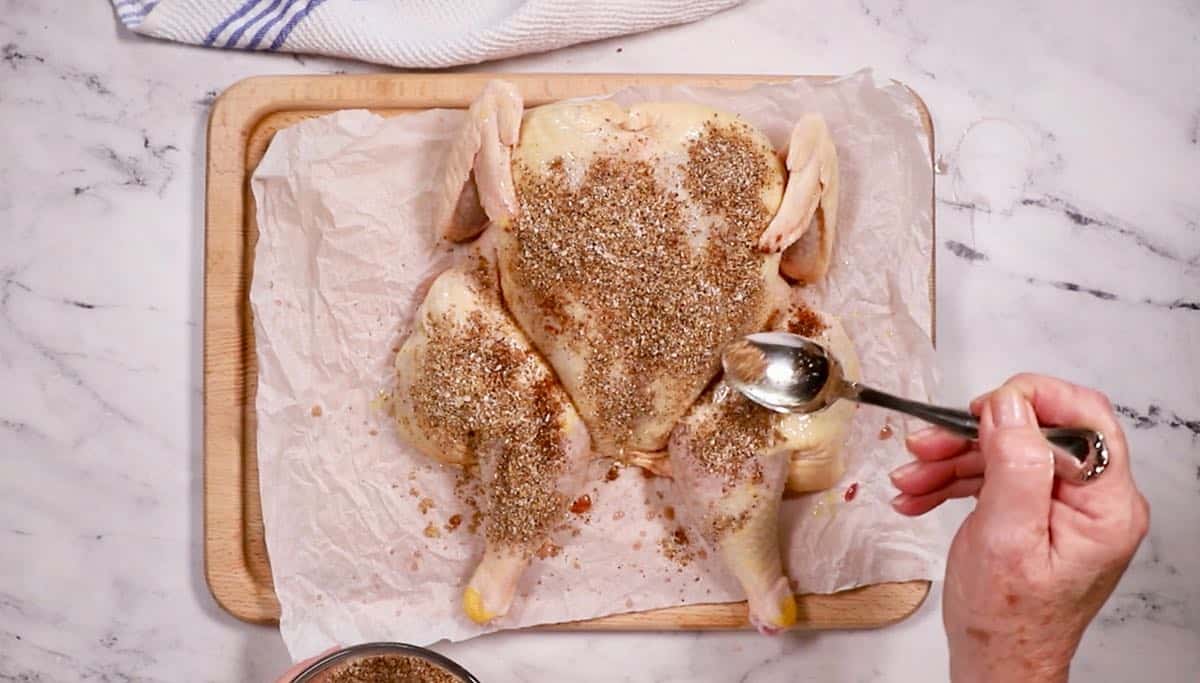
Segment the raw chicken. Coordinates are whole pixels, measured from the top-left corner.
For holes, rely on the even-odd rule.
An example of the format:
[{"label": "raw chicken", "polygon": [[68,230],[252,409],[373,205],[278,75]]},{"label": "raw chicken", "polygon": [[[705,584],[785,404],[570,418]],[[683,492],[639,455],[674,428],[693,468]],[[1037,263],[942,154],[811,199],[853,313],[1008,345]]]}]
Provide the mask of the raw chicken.
[{"label": "raw chicken", "polygon": [[453,269],[436,280],[397,359],[400,431],[430,457],[461,464],[479,462],[488,494],[487,551],[464,592],[464,610],[480,624],[508,611],[517,578],[575,492],[592,453],[672,473],[690,524],[720,555],[747,592],[752,622],[763,632],[775,632],[796,622],[796,604],[781,567],[777,517],[783,490],[807,491],[830,486],[841,474],[840,452],[854,407],[838,406],[814,416],[777,416],[714,383],[723,346],[746,334],[769,328],[809,325],[810,336],[830,345],[856,377],[857,358],[835,319],[791,306],[792,290],[782,275],[810,284],[824,275],[830,261],[837,217],[837,157],[823,118],[808,115],[794,127],[785,166],[762,133],[733,115],[696,104],[643,102],[626,109],[610,101],[554,104],[523,113],[520,95],[508,83],[492,82],[474,103],[436,178],[435,227],[446,241],[464,241],[480,235],[481,266]]},{"label": "raw chicken", "polygon": [[485,623],[508,612],[520,576],[555,524],[559,523],[582,486],[590,454],[589,436],[571,403],[549,369],[501,307],[492,262],[480,256],[437,277],[416,315],[414,329],[397,354],[396,422],[403,437],[429,457],[459,465],[478,465],[485,498],[482,509],[486,542],[485,551],[463,594],[464,611],[476,622]]}]

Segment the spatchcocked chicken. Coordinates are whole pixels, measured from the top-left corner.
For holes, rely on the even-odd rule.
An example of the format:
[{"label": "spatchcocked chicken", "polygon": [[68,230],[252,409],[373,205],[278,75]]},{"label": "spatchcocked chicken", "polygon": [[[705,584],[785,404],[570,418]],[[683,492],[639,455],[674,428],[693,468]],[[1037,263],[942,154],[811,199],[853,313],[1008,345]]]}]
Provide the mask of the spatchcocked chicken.
[{"label": "spatchcocked chicken", "polygon": [[797,608],[781,563],[777,518],[783,492],[827,489],[842,475],[841,452],[854,409],[848,403],[811,416],[782,416],[760,409],[720,383],[720,352],[744,334],[770,329],[788,329],[828,344],[855,378],[857,358],[837,319],[804,306],[799,287],[822,279],[830,263],[836,227],[838,158],[822,117],[808,114],[796,124],[782,160],[762,133],[735,115],[690,103],[640,103],[627,109],[608,101],[551,104],[526,111],[513,85],[491,82],[472,106],[436,178],[435,226],[447,242],[468,242],[458,263],[435,280],[396,359],[398,426],[403,437],[428,456],[453,464],[480,465],[486,550],[463,593],[464,610],[481,624],[508,612],[519,576],[586,483],[589,459],[612,458],[672,477],[684,522],[718,552],[748,594],[751,621],[764,633],[793,625]]}]

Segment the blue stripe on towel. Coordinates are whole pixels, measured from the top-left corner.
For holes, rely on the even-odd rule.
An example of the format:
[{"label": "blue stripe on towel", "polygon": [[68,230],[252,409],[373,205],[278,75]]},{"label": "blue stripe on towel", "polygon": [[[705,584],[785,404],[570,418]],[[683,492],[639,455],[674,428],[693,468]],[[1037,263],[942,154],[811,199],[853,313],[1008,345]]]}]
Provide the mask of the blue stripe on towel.
[{"label": "blue stripe on towel", "polygon": [[271,4],[248,21],[242,24],[229,38],[225,43],[224,47],[229,48],[236,48],[238,42],[244,33],[271,12],[275,10],[283,0],[273,0]]},{"label": "blue stripe on towel", "polygon": [[295,4],[298,0],[287,0],[286,4],[283,9],[257,31],[251,41],[245,49],[252,50],[256,49],[266,35],[277,23],[283,19]]},{"label": "blue stripe on towel", "polygon": [[153,4],[152,2],[147,7],[142,0],[115,0],[114,7],[118,14],[125,16],[133,14],[144,15],[152,8]]},{"label": "blue stripe on towel", "polygon": [[227,17],[209,32],[202,44],[207,47],[211,47],[223,31],[231,24],[248,13],[256,6],[260,4],[263,0],[246,0],[242,6],[234,13]]},{"label": "blue stripe on towel", "polygon": [[326,0],[308,0],[308,4],[288,22],[277,36],[268,49],[272,51],[278,50],[284,43],[294,28],[314,9]]},{"label": "blue stripe on towel", "polygon": [[158,3],[158,0],[113,0],[113,5],[118,17],[127,28],[133,29],[140,25]]}]

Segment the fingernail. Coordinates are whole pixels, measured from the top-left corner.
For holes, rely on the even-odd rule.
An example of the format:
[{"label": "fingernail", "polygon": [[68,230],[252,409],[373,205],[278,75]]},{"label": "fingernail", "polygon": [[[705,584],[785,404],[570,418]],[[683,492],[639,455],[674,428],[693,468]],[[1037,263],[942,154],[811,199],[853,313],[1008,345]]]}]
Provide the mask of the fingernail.
[{"label": "fingernail", "polygon": [[910,433],[906,438],[910,441],[922,441],[928,438],[937,432],[938,428],[930,426],[926,426]]},{"label": "fingernail", "polygon": [[1005,428],[1030,426],[1028,403],[1016,390],[1009,387],[1001,387],[990,397],[990,404],[993,420],[997,427]]},{"label": "fingernail", "polygon": [[890,472],[889,476],[893,481],[904,478],[913,472],[919,467],[919,463],[915,462],[911,462],[897,468]]},{"label": "fingernail", "polygon": [[896,509],[899,509],[899,506],[908,499],[909,495],[904,493],[901,493],[894,497],[890,502],[891,506]]},{"label": "fingernail", "polygon": [[984,394],[971,400],[969,404],[969,412],[977,416],[981,413],[984,401],[988,398],[988,394]]}]

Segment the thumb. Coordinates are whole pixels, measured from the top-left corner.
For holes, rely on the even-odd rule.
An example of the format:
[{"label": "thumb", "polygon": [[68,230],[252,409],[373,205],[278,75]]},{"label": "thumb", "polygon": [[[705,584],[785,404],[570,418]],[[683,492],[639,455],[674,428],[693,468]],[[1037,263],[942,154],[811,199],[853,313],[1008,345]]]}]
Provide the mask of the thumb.
[{"label": "thumb", "polygon": [[1017,532],[1016,538],[1026,538],[1021,532],[1027,531],[1045,535],[1048,524],[1054,475],[1052,449],[1040,432],[1035,412],[1030,402],[1013,387],[1003,386],[988,397],[981,411],[979,441],[985,464],[985,476],[976,511],[981,523],[992,529]]}]

